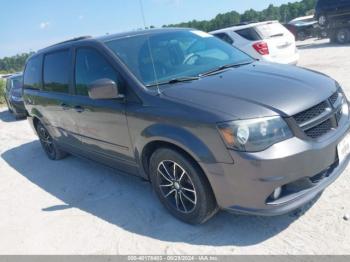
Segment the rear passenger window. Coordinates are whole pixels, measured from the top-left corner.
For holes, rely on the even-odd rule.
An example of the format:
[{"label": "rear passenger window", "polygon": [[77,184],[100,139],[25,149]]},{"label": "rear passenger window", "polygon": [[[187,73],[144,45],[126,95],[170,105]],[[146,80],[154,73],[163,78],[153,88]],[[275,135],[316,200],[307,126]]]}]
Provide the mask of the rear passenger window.
[{"label": "rear passenger window", "polygon": [[24,83],[23,88],[34,89],[40,89],[41,83],[41,60],[42,60],[40,56],[35,56],[37,57],[29,58],[31,59],[27,62],[23,78],[24,78],[23,83]]},{"label": "rear passenger window", "polygon": [[44,59],[44,85],[43,89],[46,91],[56,92],[63,93],[69,93],[69,74],[70,64],[69,51],[65,50],[47,54]]},{"label": "rear passenger window", "polygon": [[215,35],[215,36],[228,43],[232,45],[233,43],[233,41],[230,36],[225,33],[218,33],[216,34]]},{"label": "rear passenger window", "polygon": [[254,28],[245,28],[247,29],[243,29],[235,31],[235,33],[239,34],[242,37],[248,40],[252,41],[256,41],[261,40],[261,38],[257,32],[256,32]]},{"label": "rear passenger window", "polygon": [[77,50],[76,58],[75,79],[76,94],[79,95],[88,96],[88,85],[95,81],[99,79],[106,78],[113,80],[117,83],[117,74],[113,67],[109,64],[103,56],[94,49],[90,48],[81,48]]}]

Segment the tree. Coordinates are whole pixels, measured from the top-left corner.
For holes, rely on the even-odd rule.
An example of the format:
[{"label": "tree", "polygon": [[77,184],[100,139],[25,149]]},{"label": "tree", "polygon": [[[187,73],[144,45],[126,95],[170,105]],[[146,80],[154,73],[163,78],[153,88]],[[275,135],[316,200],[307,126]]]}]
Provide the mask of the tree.
[{"label": "tree", "polygon": [[185,27],[196,28],[205,31],[211,31],[222,28],[232,26],[239,23],[244,22],[264,21],[269,20],[278,20],[283,23],[286,23],[291,20],[297,17],[306,15],[311,13],[315,6],[317,0],[303,0],[301,1],[292,3],[284,4],[278,7],[271,4],[265,9],[261,11],[257,11],[252,9],[247,10],[242,14],[237,13],[236,11],[232,11],[225,13],[217,15],[214,19],[206,21],[198,21],[194,20],[189,22],[183,22],[178,24],[166,25],[162,27]]},{"label": "tree", "polygon": [[32,52],[30,53],[28,53],[18,54],[14,56],[10,57],[5,57],[2,59],[0,59],[0,72],[7,73],[11,73],[21,71],[25,68],[24,67],[25,63],[29,56],[30,56],[34,53]]}]

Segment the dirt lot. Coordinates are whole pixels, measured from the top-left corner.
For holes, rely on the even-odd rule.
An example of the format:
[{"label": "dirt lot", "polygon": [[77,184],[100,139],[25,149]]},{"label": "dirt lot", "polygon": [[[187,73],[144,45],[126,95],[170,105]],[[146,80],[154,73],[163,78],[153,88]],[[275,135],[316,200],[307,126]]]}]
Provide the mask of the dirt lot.
[{"label": "dirt lot", "polygon": [[[75,157],[56,162],[48,160],[41,149],[40,145],[26,121],[15,121],[3,108],[0,113],[0,254],[192,254],[350,254],[350,221],[343,220],[343,215],[350,212],[350,168],[314,202],[302,211],[278,217],[269,218],[233,215],[221,212],[206,224],[198,226],[190,226],[177,221],[162,208],[152,191],[149,184],[135,177],[126,176],[103,166]],[[300,66],[321,71],[337,79],[344,87],[350,98],[350,46],[343,47],[330,45],[324,42],[302,44]]]}]

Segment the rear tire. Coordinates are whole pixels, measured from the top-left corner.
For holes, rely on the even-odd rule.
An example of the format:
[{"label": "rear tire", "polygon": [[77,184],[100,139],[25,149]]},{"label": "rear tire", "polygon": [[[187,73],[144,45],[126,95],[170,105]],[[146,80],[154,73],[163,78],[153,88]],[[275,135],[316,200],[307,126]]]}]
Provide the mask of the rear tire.
[{"label": "rear tire", "polygon": [[195,162],[185,155],[171,149],[165,148],[160,148],[153,153],[150,160],[150,167],[149,169],[152,185],[161,202],[168,211],[177,218],[182,221],[191,224],[199,224],[203,223],[212,217],[218,210],[217,204],[211,187],[207,179]]},{"label": "rear tire", "polygon": [[67,153],[59,149],[56,144],[47,130],[41,122],[38,122],[36,128],[39,139],[43,149],[49,159],[54,160],[59,160],[65,158],[67,155]]},{"label": "rear tire", "polygon": [[349,29],[343,28],[344,29],[339,29],[336,34],[336,39],[337,43],[342,44],[344,44],[349,43],[350,39],[350,33]]}]

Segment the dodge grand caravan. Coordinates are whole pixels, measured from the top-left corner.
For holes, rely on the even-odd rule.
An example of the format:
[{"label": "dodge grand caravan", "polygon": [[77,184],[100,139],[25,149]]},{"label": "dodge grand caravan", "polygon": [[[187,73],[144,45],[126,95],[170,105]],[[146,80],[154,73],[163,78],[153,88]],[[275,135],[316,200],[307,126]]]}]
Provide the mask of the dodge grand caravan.
[{"label": "dodge grand caravan", "polygon": [[277,215],[289,212],[303,205],[318,195],[342,173],[349,161],[350,139],[347,134],[350,126],[348,102],[339,84],[325,75],[296,67],[259,62],[226,43],[204,32],[188,29],[156,29],[105,36],[99,38],[83,37],[60,43],[37,52],[27,62],[24,74],[24,99],[30,122],[39,137],[42,146],[48,157],[53,160],[61,159],[69,153],[89,158],[149,180],[163,205],[175,216],[183,221],[194,224],[204,222],[221,209],[243,213],[263,215]]}]

